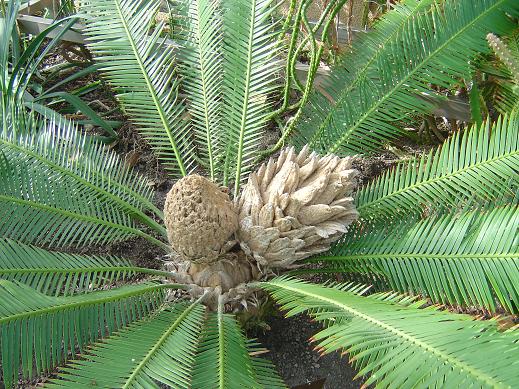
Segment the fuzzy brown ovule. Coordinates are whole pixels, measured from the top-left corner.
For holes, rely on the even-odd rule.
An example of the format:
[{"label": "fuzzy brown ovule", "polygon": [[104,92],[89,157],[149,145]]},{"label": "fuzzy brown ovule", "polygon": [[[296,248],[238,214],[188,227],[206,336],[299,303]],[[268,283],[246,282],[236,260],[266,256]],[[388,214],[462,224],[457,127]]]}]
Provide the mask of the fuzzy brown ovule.
[{"label": "fuzzy brown ovule", "polygon": [[238,227],[238,217],[230,200],[228,194],[223,192],[220,188],[209,180],[199,175],[189,175],[178,181],[169,192],[166,199],[164,211],[164,216],[168,234],[168,239],[172,247],[183,259],[198,263],[208,263],[215,262],[219,256],[225,253],[232,245],[233,236]]}]

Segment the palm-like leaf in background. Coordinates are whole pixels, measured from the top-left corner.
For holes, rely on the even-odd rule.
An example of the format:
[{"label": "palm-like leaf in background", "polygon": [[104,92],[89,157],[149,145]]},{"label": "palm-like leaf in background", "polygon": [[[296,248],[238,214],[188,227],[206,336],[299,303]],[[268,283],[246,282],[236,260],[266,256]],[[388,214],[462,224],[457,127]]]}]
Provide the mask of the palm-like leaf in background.
[{"label": "palm-like leaf in background", "polygon": [[17,377],[20,369],[23,377],[33,377],[33,362],[36,367],[36,374],[47,371],[67,359],[69,350],[74,353],[76,345],[82,350],[84,346],[142,317],[158,307],[164,299],[167,289],[180,287],[174,284],[166,284],[148,283],[123,287],[116,289],[64,297],[53,297],[42,294],[25,285],[0,279],[0,343],[3,377],[6,386],[10,387]]},{"label": "palm-like leaf in background", "polygon": [[483,95],[486,101],[492,102],[497,110],[502,113],[509,113],[519,108],[519,29],[517,29],[506,39],[501,39],[492,34],[487,34],[487,39],[497,58],[493,58],[485,63],[482,64],[481,69],[487,75],[488,79],[484,82]]},{"label": "palm-like leaf in background", "polygon": [[490,122],[483,123],[481,127],[475,126],[463,134],[457,133],[435,151],[423,156],[419,161],[412,160],[389,171],[371,183],[360,189],[356,196],[357,208],[362,218],[369,219],[387,218],[405,212],[422,212],[426,206],[458,207],[469,201],[489,201],[506,194],[514,195],[518,187],[519,153],[519,117],[516,113],[510,117],[502,117],[490,127]]},{"label": "palm-like leaf in background", "polygon": [[172,275],[163,271],[136,267],[127,260],[113,257],[85,256],[49,251],[0,237],[0,279],[21,282],[45,294],[54,295],[70,295],[90,291],[122,281],[128,281],[138,274],[150,274],[168,277]]},{"label": "palm-like leaf in background", "polygon": [[446,384],[455,387],[514,387],[519,379],[519,351],[517,344],[519,337],[515,331],[498,332],[496,321],[475,321],[468,316],[439,311],[433,307],[420,309],[424,302],[415,302],[411,299],[393,294],[380,294],[364,297],[344,287],[323,287],[288,278],[282,278],[267,282],[264,286],[291,316],[304,312],[308,313],[327,327],[313,337],[324,354],[337,350],[344,350],[352,355],[354,366],[360,370],[358,375],[372,374],[365,384],[377,383],[377,387],[440,387]]},{"label": "palm-like leaf in background", "polygon": [[482,307],[492,312],[496,312],[496,300],[500,302],[501,307],[512,313],[517,313],[519,308],[519,240],[517,233],[519,228],[519,209],[515,206],[508,206],[490,211],[468,212],[453,216],[430,217],[424,220],[415,222],[404,221],[388,224],[384,221],[370,227],[357,225],[327,254],[315,259],[323,262],[328,270],[344,273],[358,273],[382,278],[391,289],[405,293],[410,292],[426,296],[439,303],[457,305]]},{"label": "palm-like leaf in background", "polygon": [[[134,227],[136,219],[142,221],[164,234],[164,228],[142,212],[146,208],[156,209],[151,205],[151,194],[143,179],[128,172],[114,153],[104,153],[98,145],[87,142],[85,137],[75,134],[76,128],[69,126],[64,132],[52,123],[48,123],[40,132],[32,133],[18,126],[16,119],[9,128],[4,128],[0,140],[0,213],[4,221],[0,226],[0,232],[3,236],[29,243],[44,243],[56,246],[71,244],[82,245],[122,240],[132,236],[141,236],[166,249],[166,245],[152,236]],[[113,172],[107,173],[102,169],[113,167]]]},{"label": "palm-like leaf in background", "polygon": [[196,366],[193,373],[192,389],[228,389],[257,388],[274,389],[286,387],[278,376],[274,368],[268,361],[258,358],[251,357],[250,353],[254,352],[255,346],[245,338],[236,320],[232,316],[223,313],[223,307],[220,303],[218,311],[207,320],[196,361]]},{"label": "palm-like leaf in background", "polygon": [[117,136],[111,124],[100,116],[85,103],[75,92],[55,91],[50,93],[54,89],[93,73],[97,70],[96,65],[90,66],[72,74],[52,87],[47,89],[38,83],[39,72],[43,62],[55,48],[59,46],[62,38],[77,20],[77,16],[68,17],[54,22],[48,27],[30,39],[27,44],[24,35],[20,33],[16,21],[21,0],[14,0],[9,2],[5,8],[0,9],[0,59],[0,89],[2,93],[0,104],[0,119],[12,110],[28,108],[38,113],[44,118],[51,120],[61,115],[50,106],[56,103],[58,98],[69,103],[72,107],[81,112],[109,134],[109,137],[98,137],[106,141],[113,141]]},{"label": "palm-like leaf in background", "polygon": [[160,24],[155,30],[150,31],[161,2],[157,0],[89,0],[82,3],[82,8],[87,14],[86,34],[91,37],[89,46],[95,55],[97,61],[103,64],[102,71],[116,90],[117,97],[140,131],[158,154],[167,169],[177,177],[185,175],[192,169],[195,158],[193,145],[187,130],[187,123],[182,119],[185,109],[178,96],[178,82],[175,75],[173,57],[174,46],[160,37],[162,28]]},{"label": "palm-like leaf in background", "polygon": [[[300,133],[293,141],[303,143],[315,129],[311,126],[331,121],[335,111],[330,109],[330,102],[339,106],[352,90],[362,85],[371,67],[381,57],[388,54],[391,42],[398,37],[404,27],[418,14],[428,11],[435,0],[404,0],[395,4],[393,9],[387,13],[373,26],[369,33],[364,33],[356,35],[349,49],[349,53],[339,58],[339,63],[326,81],[312,92],[310,102],[304,109],[304,117],[307,124],[301,122]],[[326,105],[329,105],[325,113],[319,110]]]},{"label": "palm-like leaf in background", "polygon": [[[376,55],[374,61],[366,66],[365,62],[357,63],[354,57],[346,56],[341,62],[354,69],[365,69],[361,72],[349,71],[340,67],[333,70],[332,82],[326,87],[327,98],[318,95],[309,103],[306,117],[293,141],[297,144],[309,143],[318,151],[345,154],[364,152],[379,147],[402,132],[393,123],[406,118],[404,114],[431,112],[435,106],[428,101],[417,96],[432,94],[429,84],[449,88],[460,78],[470,79],[471,73],[470,59],[480,52],[489,52],[485,37],[488,31],[496,30],[497,35],[508,32],[515,26],[508,19],[508,14],[518,15],[519,6],[515,0],[450,0],[436,3],[429,12],[416,12],[392,36],[391,41],[387,41],[385,36],[375,34],[370,46],[379,48],[385,55]],[[421,39],[415,39],[418,33]],[[341,86],[336,90],[335,85]]]},{"label": "palm-like leaf in background", "polygon": [[181,30],[178,35],[179,47],[180,72],[182,76],[182,89],[186,95],[195,141],[197,145],[198,157],[208,172],[211,179],[216,180],[218,174],[217,170],[221,163],[224,150],[224,135],[222,131],[222,88],[223,66],[223,36],[221,15],[215,0],[197,0],[193,1],[184,1],[179,4],[179,19],[175,27],[179,26]]},{"label": "palm-like leaf in background", "polygon": [[494,58],[492,58],[478,65],[478,69],[483,73],[484,73],[487,80],[481,83],[480,87],[480,95],[484,102],[491,102],[497,111],[502,114],[507,114],[513,111],[519,99],[519,91],[514,83],[510,72],[505,66],[501,64]]},{"label": "palm-like leaf in background", "polygon": [[261,148],[262,134],[268,122],[268,117],[273,103],[269,95],[276,86],[275,82],[276,72],[281,70],[282,63],[276,57],[280,50],[276,40],[278,32],[271,20],[275,6],[275,0],[229,0],[223,2],[224,54],[223,102],[225,106],[225,113],[223,123],[226,130],[226,157],[224,171],[224,184],[234,181],[235,188],[234,195],[238,195],[241,182],[245,179],[254,166],[254,160]]},{"label": "palm-like leaf in background", "polygon": [[376,63],[380,58],[390,53],[392,41],[398,38],[408,23],[419,14],[428,12],[435,0],[405,0],[395,4],[391,11],[385,14],[373,27],[368,34],[360,34],[356,36],[349,53],[340,59],[344,61],[351,59],[361,66],[357,67],[350,63],[345,62],[340,66],[348,66],[348,71],[352,73],[348,79],[343,78],[336,74],[332,74],[333,83],[329,82],[344,95],[350,90],[357,86],[360,81],[367,75],[372,65]]}]

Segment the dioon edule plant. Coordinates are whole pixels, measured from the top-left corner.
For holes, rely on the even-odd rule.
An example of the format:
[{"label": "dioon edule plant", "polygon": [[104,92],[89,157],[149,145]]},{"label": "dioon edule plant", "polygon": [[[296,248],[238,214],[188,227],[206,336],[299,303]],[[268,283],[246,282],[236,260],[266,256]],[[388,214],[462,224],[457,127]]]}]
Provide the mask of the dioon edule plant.
[{"label": "dioon edule plant", "polygon": [[[291,2],[288,17],[280,21],[274,0],[202,0],[174,2],[173,42],[154,18],[160,7],[159,0],[87,0],[80,3],[90,48],[103,76],[111,84],[123,109],[176,181],[168,194],[164,210],[156,208],[153,191],[145,178],[130,170],[118,156],[62,118],[38,121],[23,109],[3,109],[0,141],[0,347],[3,383],[14,388],[19,379],[51,374],[44,388],[101,388],[273,388],[286,387],[269,360],[258,357],[262,347],[247,338],[233,314],[255,293],[268,292],[288,315],[307,313],[325,327],[312,338],[322,352],[345,351],[366,382],[381,387],[515,387],[519,381],[519,336],[513,325],[500,320],[495,314],[516,315],[519,309],[518,207],[519,119],[517,111],[467,127],[421,157],[405,161],[358,189],[354,161],[405,134],[400,124],[432,111],[440,91],[472,78],[477,55],[490,52],[486,34],[505,35],[518,26],[519,4],[514,0],[408,0],[396,5],[364,35],[358,37],[319,90],[311,88],[324,43],[314,38],[327,32],[331,20],[345,2],[329,2],[322,19],[310,26],[305,13],[311,1]],[[169,257],[164,270],[141,268],[122,258],[58,252],[63,248],[104,245],[135,237],[143,238],[163,249]],[[294,77],[295,58],[305,46],[310,46],[310,68],[305,84]],[[267,152],[281,151],[264,163],[256,163],[265,155],[263,134],[273,122],[279,124],[280,138]],[[347,282],[316,284],[296,278],[297,273],[339,273]],[[491,314],[494,318],[486,321],[450,311],[450,307]],[[182,298],[171,298],[174,289],[186,290]],[[296,40],[301,24],[309,34]],[[294,103],[290,96],[293,89],[300,90]],[[307,262],[319,262],[321,267],[304,267]],[[15,28],[2,20],[3,31]]]}]

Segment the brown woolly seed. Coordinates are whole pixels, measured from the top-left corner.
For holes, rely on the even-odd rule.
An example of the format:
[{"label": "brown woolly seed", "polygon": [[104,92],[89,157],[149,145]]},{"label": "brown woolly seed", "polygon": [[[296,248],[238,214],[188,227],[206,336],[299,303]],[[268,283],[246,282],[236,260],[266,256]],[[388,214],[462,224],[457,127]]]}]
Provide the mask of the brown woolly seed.
[{"label": "brown woolly seed", "polygon": [[183,259],[198,263],[211,263],[216,261],[219,256],[229,250],[234,245],[233,236],[238,227],[238,217],[233,205],[230,200],[228,194],[223,192],[220,188],[209,180],[199,175],[189,175],[178,181],[172,188],[168,194],[165,202],[164,215],[169,241],[172,247]]}]

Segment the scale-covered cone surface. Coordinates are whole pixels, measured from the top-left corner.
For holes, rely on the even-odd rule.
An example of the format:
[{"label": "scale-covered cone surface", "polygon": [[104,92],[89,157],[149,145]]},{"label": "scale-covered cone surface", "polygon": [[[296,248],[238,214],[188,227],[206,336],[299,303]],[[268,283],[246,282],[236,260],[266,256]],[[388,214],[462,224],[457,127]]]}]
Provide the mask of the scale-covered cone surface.
[{"label": "scale-covered cone surface", "polygon": [[346,232],[348,227],[358,216],[351,194],[355,186],[355,176],[359,173],[352,167],[353,157],[342,158],[332,155],[321,157],[306,147],[298,154],[293,148],[284,149],[277,159],[270,159],[268,163],[262,165],[257,172],[252,173],[238,201],[240,226],[237,235],[243,250],[261,265],[268,267],[293,267],[297,261],[329,249],[330,245]]},{"label": "scale-covered cone surface", "polygon": [[164,211],[164,218],[168,233],[168,239],[173,249],[185,260],[197,263],[210,263],[214,262],[234,245],[234,234],[238,227],[238,219],[234,206],[230,200],[228,194],[223,192],[220,188],[209,180],[199,175],[189,175],[178,181],[169,192],[166,199]]}]

